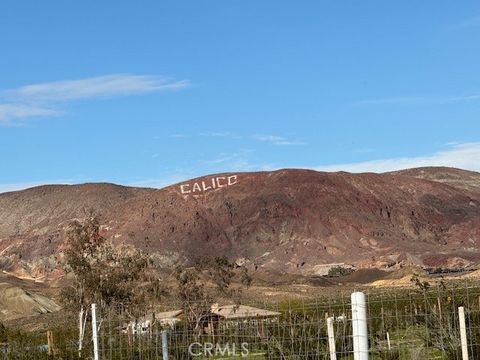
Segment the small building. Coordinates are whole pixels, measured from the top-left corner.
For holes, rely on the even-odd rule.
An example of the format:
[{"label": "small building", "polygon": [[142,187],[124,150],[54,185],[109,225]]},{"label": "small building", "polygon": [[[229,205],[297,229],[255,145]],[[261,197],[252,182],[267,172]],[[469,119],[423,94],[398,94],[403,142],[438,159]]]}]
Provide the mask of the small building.
[{"label": "small building", "polygon": [[265,328],[265,323],[274,322],[278,321],[279,314],[281,313],[277,312],[245,305],[228,305],[220,306],[217,304],[213,304],[211,310],[212,320],[209,325],[208,332],[211,336],[215,334],[219,328],[227,329],[231,327],[242,326],[252,327],[256,328],[257,336],[263,340],[266,339]]},{"label": "small building", "polygon": [[[226,305],[220,306],[214,303],[209,310],[198,320],[199,332],[214,336],[218,333],[219,328],[227,329],[236,326],[245,326],[245,324],[250,324],[247,326],[256,326],[259,338],[265,338],[264,324],[268,322],[276,322],[281,313],[245,305]],[[130,336],[137,334],[145,334],[149,333],[154,325],[158,324],[163,327],[168,327],[173,328],[178,323],[185,320],[184,310],[173,310],[170,311],[154,313],[130,322],[122,326],[122,331]]]},{"label": "small building", "polygon": [[165,326],[174,327],[178,322],[182,320],[183,316],[183,310],[174,310],[172,311],[162,312],[154,314],[155,320],[155,321],[160,323],[160,325]]},{"label": "small building", "polygon": [[159,324],[164,327],[174,327],[176,323],[182,320],[183,310],[173,310],[171,311],[154,313],[132,321],[122,327],[122,332],[126,333],[137,334],[144,334],[150,331],[151,327],[155,324]]},{"label": "small building", "polygon": [[213,304],[211,310],[212,313],[218,316],[225,321],[240,320],[262,319],[277,318],[281,313],[268,310],[253,307],[245,305],[230,305],[220,306],[217,304]]}]

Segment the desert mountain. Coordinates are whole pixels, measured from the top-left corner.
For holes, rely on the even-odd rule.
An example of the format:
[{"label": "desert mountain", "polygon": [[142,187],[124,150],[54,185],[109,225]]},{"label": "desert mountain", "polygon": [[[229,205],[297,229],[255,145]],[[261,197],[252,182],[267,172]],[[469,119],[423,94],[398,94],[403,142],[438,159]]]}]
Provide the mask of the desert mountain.
[{"label": "desert mountain", "polygon": [[218,174],[195,179],[162,189],[133,188],[107,184],[59,185],[43,186],[16,192],[0,194],[0,265],[3,270],[27,277],[55,277],[64,247],[64,231],[70,220],[81,217],[85,208],[94,208],[101,216],[104,234],[115,242],[132,244],[155,256],[166,266],[204,254],[225,255],[258,269],[301,274],[321,274],[324,264],[343,263],[365,266],[389,266],[396,263],[410,263],[428,266],[463,266],[480,262],[480,174],[457,169],[441,168],[423,168],[383,174],[365,173],[361,174],[333,173],[289,169],[269,172]]},{"label": "desert mountain", "polygon": [[480,173],[458,169],[443,167],[428,167],[426,168],[417,168],[404,170],[392,173],[403,175],[429,180],[446,184],[462,189],[479,192],[480,190]]}]

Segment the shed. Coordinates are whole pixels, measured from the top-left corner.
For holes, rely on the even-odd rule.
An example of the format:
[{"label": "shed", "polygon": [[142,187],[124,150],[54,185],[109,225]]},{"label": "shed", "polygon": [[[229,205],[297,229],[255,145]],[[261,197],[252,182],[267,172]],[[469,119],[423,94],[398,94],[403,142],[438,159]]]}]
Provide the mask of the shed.
[{"label": "shed", "polygon": [[219,306],[217,304],[213,305],[211,310],[213,314],[215,314],[222,318],[226,320],[251,319],[268,318],[272,318],[277,317],[281,314],[278,312],[267,310],[245,305],[231,305]]}]

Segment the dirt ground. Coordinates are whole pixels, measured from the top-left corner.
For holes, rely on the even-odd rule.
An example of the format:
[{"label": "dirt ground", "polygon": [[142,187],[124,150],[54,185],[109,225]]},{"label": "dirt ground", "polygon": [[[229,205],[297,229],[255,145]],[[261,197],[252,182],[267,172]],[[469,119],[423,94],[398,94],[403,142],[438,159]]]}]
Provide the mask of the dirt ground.
[{"label": "dirt ground", "polygon": [[[473,282],[480,281],[480,270],[449,276],[431,276],[419,268],[405,268],[389,272],[376,269],[365,269],[359,270],[347,276],[332,278],[323,277],[309,278],[289,275],[284,277],[277,277],[273,274],[266,273],[259,277],[250,288],[244,290],[241,301],[248,304],[255,304],[260,306],[271,307],[283,301],[292,299],[305,300],[342,296],[347,297],[354,291],[364,291],[368,292],[381,291],[390,288],[412,288],[416,286],[412,278],[416,278],[421,282],[427,282],[433,286],[442,282]],[[43,331],[57,326],[64,323],[75,322],[77,318],[73,318],[64,311],[54,306],[60,304],[59,296],[61,288],[65,284],[61,282],[45,283],[22,279],[6,274],[0,274],[0,305],[2,309],[0,320],[9,327],[32,331]],[[6,301],[5,290],[14,288],[18,297],[17,301]],[[40,295],[43,302],[38,300]],[[169,304],[167,299],[164,306]]]}]

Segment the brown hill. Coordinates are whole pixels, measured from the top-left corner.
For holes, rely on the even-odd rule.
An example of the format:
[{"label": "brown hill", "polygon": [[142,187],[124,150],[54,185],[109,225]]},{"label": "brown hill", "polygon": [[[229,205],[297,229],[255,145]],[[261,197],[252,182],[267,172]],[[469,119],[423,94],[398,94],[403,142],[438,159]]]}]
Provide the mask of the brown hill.
[{"label": "brown hill", "polygon": [[479,192],[480,190],[480,173],[460,169],[445,167],[425,167],[423,168],[417,168],[404,170],[391,173],[394,174],[398,174],[439,182],[462,189]]},{"label": "brown hill", "polygon": [[[158,190],[133,188],[107,184],[90,184],[70,186],[43,186],[22,191],[0,194],[0,267],[17,274],[54,277],[58,272],[58,256],[64,247],[64,229],[70,220],[80,217],[85,207],[95,208],[102,215],[103,231],[115,242],[131,243],[158,257],[165,266],[203,254],[225,255],[248,264],[253,268],[269,270],[277,273],[314,274],[322,271],[322,264],[345,263],[363,266],[383,266],[397,262],[432,266],[447,265],[449,258],[464,259],[467,264],[480,262],[480,192],[471,181],[480,174],[453,169],[426,168],[386,174],[325,173],[307,170],[282,170],[271,172],[225,174],[203,177]],[[444,173],[455,174],[454,181],[445,181]]]}]

